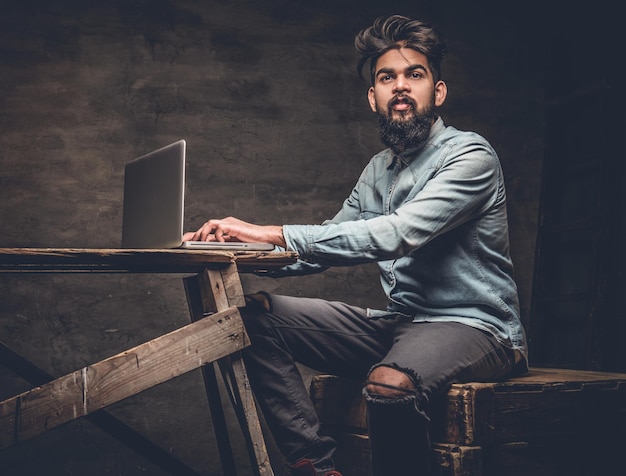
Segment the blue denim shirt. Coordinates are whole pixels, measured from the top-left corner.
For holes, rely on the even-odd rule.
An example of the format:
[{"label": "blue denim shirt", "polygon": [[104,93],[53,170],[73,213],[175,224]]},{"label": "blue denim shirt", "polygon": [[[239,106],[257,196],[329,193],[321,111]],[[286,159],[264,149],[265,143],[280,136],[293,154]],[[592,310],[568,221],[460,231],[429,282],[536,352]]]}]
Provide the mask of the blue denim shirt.
[{"label": "blue denim shirt", "polygon": [[463,323],[490,332],[503,344],[517,351],[526,361],[527,351],[525,335],[520,318],[518,298],[509,251],[508,228],[504,179],[497,154],[483,137],[447,126],[438,118],[425,145],[398,155],[387,149],[374,156],[365,168],[350,195],[334,218],[319,225],[284,225],[283,230],[288,249],[299,253],[300,261],[282,270],[283,275],[301,274],[319,271],[331,266],[344,266],[376,261],[379,265],[382,286],[390,301],[386,310],[368,310],[370,317],[403,314],[417,321],[450,321]]}]

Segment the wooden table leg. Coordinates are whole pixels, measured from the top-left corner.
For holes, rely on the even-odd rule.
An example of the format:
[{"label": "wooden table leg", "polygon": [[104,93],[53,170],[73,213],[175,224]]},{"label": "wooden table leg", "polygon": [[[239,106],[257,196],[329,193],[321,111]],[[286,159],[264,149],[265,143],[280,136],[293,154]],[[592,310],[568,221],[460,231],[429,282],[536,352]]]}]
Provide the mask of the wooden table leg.
[{"label": "wooden table leg", "polygon": [[273,476],[273,471],[271,467],[255,405],[244,364],[240,352],[238,352],[219,360],[219,365],[225,380],[230,397],[242,428],[248,427],[248,432],[243,432],[251,461],[256,462],[259,476]]},{"label": "wooden table leg", "polygon": [[[255,475],[264,476],[274,476],[271,467],[260,424],[256,407],[241,354],[238,352],[219,360],[219,365],[246,441],[249,455]],[[184,281],[192,320],[196,320],[210,313],[218,312],[233,307],[242,307],[246,304],[236,265],[232,263],[216,269],[207,269],[198,275],[187,278]],[[222,462],[226,461],[224,475],[236,474],[234,463],[220,401],[216,388],[215,371],[212,366],[204,366],[212,369],[204,373],[206,389],[214,422],[223,428],[215,428]],[[218,395],[216,399],[213,395]]]}]

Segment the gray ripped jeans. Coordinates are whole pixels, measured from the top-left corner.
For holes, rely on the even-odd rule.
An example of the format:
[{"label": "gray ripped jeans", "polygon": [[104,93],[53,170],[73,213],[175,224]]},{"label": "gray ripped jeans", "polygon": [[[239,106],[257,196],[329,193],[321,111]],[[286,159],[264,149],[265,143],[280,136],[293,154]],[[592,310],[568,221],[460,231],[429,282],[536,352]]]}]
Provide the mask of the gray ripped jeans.
[{"label": "gray ripped jeans", "polygon": [[372,368],[383,365],[406,372],[414,381],[416,389],[414,393],[398,399],[386,399],[365,393],[368,406],[368,419],[374,475],[419,475],[428,473],[429,455],[428,422],[429,402],[455,382],[496,380],[509,376],[514,366],[513,353],[487,333],[459,323],[414,323],[406,318],[386,319],[369,319],[364,309],[340,303],[317,299],[257,294],[241,312],[252,344],[244,350],[244,357],[252,386],[262,411],[279,448],[291,465],[302,459],[310,459],[320,472],[334,468],[333,456],[336,446],[334,439],[320,433],[320,424],[296,362],[317,371],[365,381]]}]

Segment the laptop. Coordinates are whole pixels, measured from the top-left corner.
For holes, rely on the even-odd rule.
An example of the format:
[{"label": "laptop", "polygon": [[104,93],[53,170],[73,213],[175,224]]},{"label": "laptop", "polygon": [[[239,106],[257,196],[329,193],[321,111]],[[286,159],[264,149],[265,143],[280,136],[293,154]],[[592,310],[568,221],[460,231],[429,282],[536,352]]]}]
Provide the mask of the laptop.
[{"label": "laptop", "polygon": [[273,250],[275,245],[263,243],[182,241],[184,221],[184,204],[186,145],[185,139],[178,141],[130,161],[125,165],[124,186],[122,240],[122,248],[145,249],[175,249],[173,248],[253,251]]}]

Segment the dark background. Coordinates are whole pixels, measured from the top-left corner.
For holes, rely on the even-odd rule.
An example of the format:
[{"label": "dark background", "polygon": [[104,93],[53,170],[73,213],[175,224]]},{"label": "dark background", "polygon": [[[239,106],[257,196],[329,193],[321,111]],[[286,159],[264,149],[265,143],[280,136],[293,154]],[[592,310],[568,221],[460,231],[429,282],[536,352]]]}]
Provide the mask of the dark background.
[{"label": "dark background", "polygon": [[[335,214],[369,158],[381,148],[366,98],[367,85],[357,78],[353,36],[381,14],[397,13],[431,21],[444,33],[450,52],[442,70],[450,92],[442,113],[445,123],[484,134],[500,155],[507,183],[512,256],[515,264],[525,327],[548,320],[531,313],[536,253],[544,199],[542,180],[550,111],[573,96],[558,85],[582,71],[567,69],[580,58],[563,53],[580,47],[577,24],[588,12],[562,15],[560,11],[503,2],[429,1],[262,1],[125,0],[103,2],[27,0],[3,3],[0,27],[0,247],[118,247],[121,239],[123,168],[128,160],[181,138],[187,139],[188,158],[186,227],[193,230],[209,217],[233,216],[263,224],[317,223]],[[0,277],[0,339],[53,375],[61,376],[186,324],[189,316],[179,276],[112,275],[96,276],[21,275]],[[113,413],[203,474],[220,475],[200,373],[193,372],[113,406]],[[0,475],[156,475],[167,474],[85,421],[77,421],[0,453]],[[369,307],[384,307],[374,265],[329,271],[317,276],[276,280],[244,276],[244,288],[341,300]],[[31,387],[0,366],[0,400]],[[539,353],[538,363],[586,367],[612,367]],[[585,56],[585,76],[598,70],[594,57]],[[283,464],[272,448],[277,475]],[[595,32],[605,30],[592,18]]]}]

